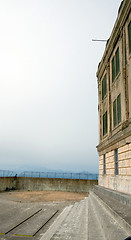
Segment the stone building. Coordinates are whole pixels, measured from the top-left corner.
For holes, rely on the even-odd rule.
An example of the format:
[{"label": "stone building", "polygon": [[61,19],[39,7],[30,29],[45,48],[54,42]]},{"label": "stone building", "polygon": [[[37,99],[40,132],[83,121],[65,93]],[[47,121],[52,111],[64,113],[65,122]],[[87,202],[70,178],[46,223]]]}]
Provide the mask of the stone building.
[{"label": "stone building", "polygon": [[104,187],[126,193],[131,193],[131,0],[122,1],[119,9],[117,18],[110,37],[107,42],[103,57],[99,64],[97,72],[98,84],[98,100],[99,122],[99,144],[97,148],[99,155],[99,185]]}]

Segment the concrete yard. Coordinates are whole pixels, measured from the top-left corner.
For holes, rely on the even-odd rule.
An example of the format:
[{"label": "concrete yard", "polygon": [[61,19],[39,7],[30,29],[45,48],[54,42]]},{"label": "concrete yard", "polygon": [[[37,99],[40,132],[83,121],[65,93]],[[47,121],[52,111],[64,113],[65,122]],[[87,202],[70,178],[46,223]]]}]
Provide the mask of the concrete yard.
[{"label": "concrete yard", "polygon": [[83,193],[48,191],[18,191],[0,192],[0,240],[40,240],[96,240],[117,240],[115,239],[124,240],[131,235],[131,200],[129,195],[125,194],[125,195],[104,189],[97,186],[89,193]]},{"label": "concrete yard", "polygon": [[88,196],[88,193],[80,193],[48,191],[11,191],[7,192],[1,192],[0,195],[0,240],[10,239],[11,240],[21,240],[26,239],[24,240],[33,239],[41,239],[43,235],[66,207],[71,206]]}]

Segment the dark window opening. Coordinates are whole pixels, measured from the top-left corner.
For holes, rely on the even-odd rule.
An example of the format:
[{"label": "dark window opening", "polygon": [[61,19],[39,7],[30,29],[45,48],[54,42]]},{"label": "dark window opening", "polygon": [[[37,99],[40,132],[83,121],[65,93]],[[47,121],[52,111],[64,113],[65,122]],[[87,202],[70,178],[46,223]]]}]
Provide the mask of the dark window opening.
[{"label": "dark window opening", "polygon": [[104,166],[103,170],[103,174],[106,175],[106,155],[104,153],[103,158],[103,168]]},{"label": "dark window opening", "polygon": [[103,136],[107,133],[108,129],[108,123],[107,114],[107,110],[103,116]]},{"label": "dark window opening", "polygon": [[119,54],[119,49],[118,47],[115,53],[115,55],[112,60],[112,81],[113,83],[116,77],[120,71],[120,67]]},{"label": "dark window opening", "polygon": [[117,98],[117,123],[119,124],[121,121],[121,94],[119,94]]},{"label": "dark window opening", "polygon": [[106,96],[107,90],[107,75],[105,75],[102,81],[102,99],[103,101],[105,94]]},{"label": "dark window opening", "polygon": [[118,48],[115,54],[116,64],[116,76],[117,76],[120,70],[119,61],[119,48]]},{"label": "dark window opening", "polygon": [[116,100],[113,102],[113,119],[114,127],[118,125],[121,121],[121,94],[119,94],[117,98],[118,99],[114,99]]},{"label": "dark window opening", "polygon": [[131,53],[131,20],[128,26],[128,32],[129,46],[129,53]]},{"label": "dark window opening", "polygon": [[115,166],[115,175],[119,175],[118,161],[118,149],[115,149],[114,152]]}]

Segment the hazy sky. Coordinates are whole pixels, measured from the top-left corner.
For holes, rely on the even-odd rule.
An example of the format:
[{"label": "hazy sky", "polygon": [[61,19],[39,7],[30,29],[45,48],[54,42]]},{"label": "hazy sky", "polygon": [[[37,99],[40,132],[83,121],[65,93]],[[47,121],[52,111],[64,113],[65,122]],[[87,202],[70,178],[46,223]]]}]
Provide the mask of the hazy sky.
[{"label": "hazy sky", "polygon": [[108,39],[113,27],[121,0],[0,0],[0,169],[24,170],[43,170],[44,168],[74,171],[81,171],[98,172],[98,154],[96,150],[96,145],[98,145],[98,123],[97,100],[97,84],[96,73],[98,64],[102,57],[105,47],[105,43],[101,42],[92,42],[92,39]]}]

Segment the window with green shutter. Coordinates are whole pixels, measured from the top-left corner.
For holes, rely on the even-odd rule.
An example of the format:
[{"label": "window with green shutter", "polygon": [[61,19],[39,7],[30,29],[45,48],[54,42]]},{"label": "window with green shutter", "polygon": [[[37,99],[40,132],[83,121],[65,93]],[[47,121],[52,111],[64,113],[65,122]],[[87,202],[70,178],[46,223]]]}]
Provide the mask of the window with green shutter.
[{"label": "window with green shutter", "polygon": [[103,136],[107,133],[108,129],[108,123],[107,112],[107,110],[103,116]]},{"label": "window with green shutter", "polygon": [[115,79],[115,58],[113,56],[112,63],[112,83]]},{"label": "window with green shutter", "polygon": [[119,63],[119,48],[118,48],[115,54],[116,66],[116,76],[117,76],[120,70]]},{"label": "window with green shutter", "polygon": [[103,157],[103,173],[105,176],[106,172],[106,154],[104,154]]},{"label": "window with green shutter", "polygon": [[102,99],[103,101],[105,94],[106,96],[107,90],[107,76],[106,73],[102,81]]},{"label": "window with green shutter", "polygon": [[114,127],[118,125],[121,121],[121,94],[119,94],[117,98],[114,100],[113,105],[113,121]]},{"label": "window with green shutter", "polygon": [[113,83],[116,77],[120,71],[120,67],[119,54],[119,49],[118,47],[115,53],[115,55],[112,60],[112,81]]},{"label": "window with green shutter", "polygon": [[119,94],[119,96],[117,98],[117,123],[119,124],[121,121],[121,94]]},{"label": "window with green shutter", "polygon": [[113,102],[113,118],[114,128],[117,124],[117,113],[116,100]]},{"label": "window with green shutter", "polygon": [[114,153],[115,167],[115,175],[119,175],[119,171],[118,160],[118,149],[116,149],[115,148]]},{"label": "window with green shutter", "polygon": [[128,26],[128,32],[129,46],[129,53],[131,53],[131,20]]}]

